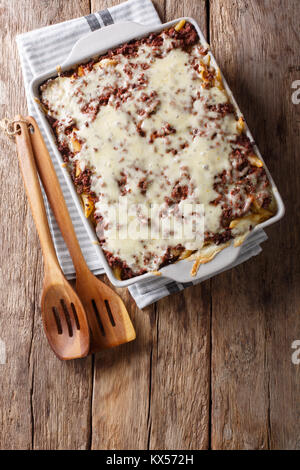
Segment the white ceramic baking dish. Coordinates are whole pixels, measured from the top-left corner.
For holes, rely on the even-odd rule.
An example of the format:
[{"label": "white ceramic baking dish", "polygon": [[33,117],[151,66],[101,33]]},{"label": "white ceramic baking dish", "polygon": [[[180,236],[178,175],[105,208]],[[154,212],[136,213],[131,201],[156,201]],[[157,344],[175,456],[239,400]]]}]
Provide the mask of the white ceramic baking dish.
[{"label": "white ceramic baking dish", "polygon": [[[65,62],[60,65],[63,72],[72,68],[77,64],[86,62],[92,58],[104,54],[110,49],[128,41],[146,36],[153,32],[159,32],[174,25],[183,18],[193,24],[197,31],[202,45],[208,45],[196,21],[192,18],[184,17],[155,27],[129,22],[114,24],[90,33],[77,41]],[[204,278],[224,269],[235,261],[240,253],[241,247],[234,247],[233,244],[219,253],[211,262],[201,265],[196,276],[192,277],[190,273],[194,261],[183,260],[160,269],[162,275],[178,282],[187,282]],[[153,276],[150,272],[128,280],[120,281],[114,275],[101,248],[97,243],[97,237],[93,226],[84,216],[82,206],[68,171],[63,166],[62,170],[76,206],[91,240],[95,245],[95,249],[112,284],[118,287],[123,287]],[[62,156],[58,150],[53,132],[42,110],[34,98],[39,98],[39,86],[46,80],[51,77],[57,76],[57,71],[52,69],[36,77],[32,82],[30,88],[32,97],[39,115],[56,157],[61,165],[63,164]],[[265,167],[277,202],[278,210],[274,216],[255,227],[249,236],[250,238],[258,230],[272,224],[282,218],[284,214],[284,205],[273,180],[267,168]],[[231,100],[236,107],[237,113],[241,113],[223,76],[224,85]],[[216,67],[218,66],[210,51],[211,63]],[[254,140],[247,126],[247,134],[251,141]],[[256,154],[262,159],[261,155],[257,147],[255,147]]]}]

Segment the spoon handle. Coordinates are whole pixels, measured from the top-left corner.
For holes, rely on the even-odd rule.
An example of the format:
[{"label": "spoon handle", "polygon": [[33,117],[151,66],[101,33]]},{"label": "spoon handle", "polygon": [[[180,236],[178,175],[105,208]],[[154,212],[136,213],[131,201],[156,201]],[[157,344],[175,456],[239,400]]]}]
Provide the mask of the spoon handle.
[{"label": "spoon handle", "polygon": [[44,259],[45,270],[56,270],[59,266],[49,227],[42,194],[33,153],[28,125],[23,117],[19,114],[14,120],[15,122],[14,127],[18,159],[21,172],[27,196],[35,224],[39,237]]}]

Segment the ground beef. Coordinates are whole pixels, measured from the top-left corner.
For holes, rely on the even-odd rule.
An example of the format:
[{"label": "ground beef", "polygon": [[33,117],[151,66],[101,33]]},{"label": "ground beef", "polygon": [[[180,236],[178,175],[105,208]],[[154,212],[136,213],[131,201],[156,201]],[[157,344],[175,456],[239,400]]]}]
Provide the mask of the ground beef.
[{"label": "ground beef", "polygon": [[223,103],[221,104],[213,105],[209,105],[208,108],[211,111],[217,112],[221,117],[223,117],[228,114],[233,114],[235,111],[233,105],[230,103]]},{"label": "ground beef", "polygon": [[176,184],[173,189],[171,195],[172,198],[175,203],[179,203],[182,200],[186,199],[188,195],[188,189],[189,189],[187,185],[184,185],[182,186],[178,184]]},{"label": "ground beef", "polygon": [[174,247],[169,247],[166,252],[162,259],[162,261],[159,267],[160,268],[161,268],[168,265],[173,263],[178,260],[178,259],[182,253],[185,249],[186,248],[181,245],[180,244]]},{"label": "ground beef", "polygon": [[69,148],[68,144],[64,142],[58,144],[58,149],[60,152],[64,161],[66,163],[70,161],[70,159],[74,158],[74,154]]},{"label": "ground beef", "polygon": [[231,231],[228,227],[227,229],[220,233],[215,234],[211,233],[206,233],[205,236],[205,241],[209,241],[214,243],[217,245],[225,243],[231,239],[233,238],[232,235]]},{"label": "ground beef", "polygon": [[90,194],[93,198],[95,195],[91,190],[91,180],[90,180],[92,172],[90,169],[85,169],[85,170],[81,172],[79,176],[76,176],[76,168],[74,168],[71,173],[72,179],[75,185],[77,193],[80,194],[85,193]]},{"label": "ground beef", "polygon": [[185,49],[195,44],[199,41],[198,35],[193,25],[192,24],[187,22],[184,26],[180,31],[176,31],[174,27],[170,28],[167,32],[168,35],[172,38],[178,41],[179,45],[184,49]]},{"label": "ground beef", "polygon": [[254,153],[254,142],[251,142],[249,138],[248,138],[246,134],[243,133],[236,137],[236,138],[232,143],[236,146],[242,147],[243,152],[247,155]]},{"label": "ground beef", "polygon": [[109,251],[103,250],[104,252],[109,265],[113,268],[120,268],[121,274],[121,280],[125,280],[137,276],[144,274],[146,272],[145,268],[135,272],[130,268],[128,267],[127,263],[123,261],[119,258],[115,256],[110,252]]},{"label": "ground beef", "polygon": [[168,136],[168,135],[176,133],[176,129],[172,127],[168,122],[166,125],[162,127],[159,131],[155,131],[151,134],[150,138],[149,143],[153,143],[156,138],[160,138]]},{"label": "ground beef", "polygon": [[128,191],[126,187],[127,181],[127,175],[125,173],[121,172],[121,177],[118,181],[118,183],[120,190],[122,196],[126,195]]},{"label": "ground beef", "polygon": [[146,178],[147,177],[143,178],[139,181],[138,186],[140,188],[141,192],[141,194],[145,195],[146,193],[149,182],[148,182]]}]

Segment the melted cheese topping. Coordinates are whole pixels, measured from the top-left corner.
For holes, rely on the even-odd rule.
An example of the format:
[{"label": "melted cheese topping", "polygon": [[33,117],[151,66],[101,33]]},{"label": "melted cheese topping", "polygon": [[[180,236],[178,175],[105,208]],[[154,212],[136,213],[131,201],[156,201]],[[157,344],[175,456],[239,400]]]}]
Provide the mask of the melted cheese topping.
[{"label": "melted cheese topping", "polygon": [[[230,168],[229,156],[232,151],[231,143],[238,135],[236,118],[233,113],[223,116],[210,110],[212,106],[229,102],[226,92],[216,85],[205,89],[201,75],[203,59],[199,45],[194,45],[189,53],[179,48],[173,48],[171,39],[162,33],[164,40],[157,55],[154,45],[141,44],[136,55],[129,58],[121,54],[115,55],[112,60],[104,59],[82,75],[58,77],[46,83],[42,89],[42,101],[48,106],[50,115],[58,120],[57,130],[58,140],[65,143],[74,151],[74,136],[81,144],[81,148],[72,161],[78,161],[81,169],[92,169],[91,188],[97,197],[95,213],[102,216],[101,235],[104,239],[103,248],[125,262],[135,272],[144,269],[148,271],[158,269],[168,248],[180,245],[189,250],[200,250],[203,244],[203,232],[217,233],[223,230],[220,222],[222,211],[221,206],[210,204],[219,194],[213,189],[215,176]],[[177,198],[176,193],[178,186],[186,191],[183,198]],[[129,214],[129,231],[123,216],[127,210]],[[109,96],[107,103],[98,106],[102,96]],[[204,211],[190,209],[201,204]],[[66,135],[65,130],[70,126],[74,130]],[[117,214],[115,208],[118,203],[121,208]],[[196,238],[194,228],[199,221]],[[111,93],[112,88],[123,93]],[[184,231],[182,235],[182,221],[184,217]]]}]

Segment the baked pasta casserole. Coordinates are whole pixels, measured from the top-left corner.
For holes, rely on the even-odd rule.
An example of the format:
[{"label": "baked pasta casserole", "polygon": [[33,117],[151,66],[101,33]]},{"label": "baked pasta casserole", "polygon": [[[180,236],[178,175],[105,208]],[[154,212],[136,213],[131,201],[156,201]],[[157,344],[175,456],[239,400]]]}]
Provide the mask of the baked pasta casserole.
[{"label": "baked pasta casserole", "polygon": [[[255,153],[253,144],[246,135],[244,120],[230,101],[222,82],[220,71],[211,64],[208,45],[201,43],[193,25],[183,19],[174,27],[122,45],[102,56],[48,80],[40,88],[40,101],[55,134],[59,150],[70,172],[77,191],[82,199],[85,214],[93,223],[104,253],[117,278],[122,280],[148,272],[157,272],[161,267],[184,258],[194,259],[192,274],[196,273],[200,265],[209,261],[221,250],[231,243],[239,245],[256,225],[269,218],[276,212],[275,202],[263,163]],[[128,232],[128,219],[134,228]],[[127,210],[127,224],[123,217]],[[202,236],[194,236],[198,229]],[[116,214],[115,205],[120,209]]]}]

